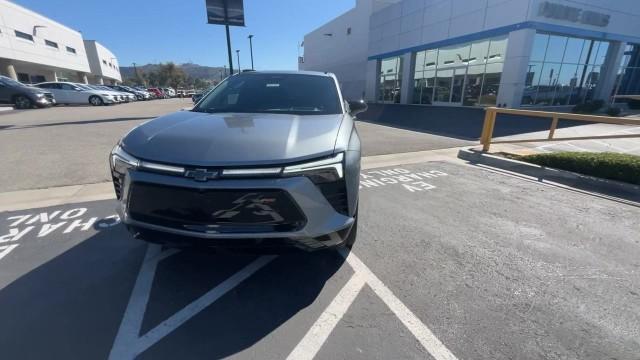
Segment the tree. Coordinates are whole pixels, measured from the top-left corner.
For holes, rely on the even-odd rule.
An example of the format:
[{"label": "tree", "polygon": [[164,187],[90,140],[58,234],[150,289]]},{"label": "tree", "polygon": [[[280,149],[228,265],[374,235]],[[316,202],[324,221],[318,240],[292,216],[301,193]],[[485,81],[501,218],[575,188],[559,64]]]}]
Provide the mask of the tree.
[{"label": "tree", "polygon": [[185,83],[187,77],[185,73],[181,68],[177,66],[172,62],[169,62],[165,64],[161,64],[158,73],[158,79],[161,86],[165,86],[169,85],[175,89],[177,89],[180,85]]}]

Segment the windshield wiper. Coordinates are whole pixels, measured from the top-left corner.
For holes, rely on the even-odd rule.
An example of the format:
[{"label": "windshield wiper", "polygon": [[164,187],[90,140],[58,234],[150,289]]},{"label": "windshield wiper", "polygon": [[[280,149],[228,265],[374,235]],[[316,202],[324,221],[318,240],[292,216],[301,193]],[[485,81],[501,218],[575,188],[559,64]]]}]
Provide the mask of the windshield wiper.
[{"label": "windshield wiper", "polygon": [[261,111],[270,112],[283,112],[294,111],[313,112],[317,112],[322,111],[316,107],[291,107],[289,108],[279,108],[265,109]]}]

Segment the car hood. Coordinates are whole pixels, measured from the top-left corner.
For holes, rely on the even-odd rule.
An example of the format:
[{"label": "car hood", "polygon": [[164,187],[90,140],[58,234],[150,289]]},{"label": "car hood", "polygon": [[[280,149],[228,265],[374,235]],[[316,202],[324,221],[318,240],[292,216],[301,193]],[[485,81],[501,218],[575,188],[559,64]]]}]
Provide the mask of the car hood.
[{"label": "car hood", "polygon": [[121,144],[125,151],[136,157],[145,160],[170,164],[202,166],[255,165],[278,164],[298,161],[333,154],[338,132],[343,118],[343,114],[325,115],[258,114],[232,113],[218,113],[212,114],[187,111],[180,111],[147,122],[135,128],[123,138]]}]

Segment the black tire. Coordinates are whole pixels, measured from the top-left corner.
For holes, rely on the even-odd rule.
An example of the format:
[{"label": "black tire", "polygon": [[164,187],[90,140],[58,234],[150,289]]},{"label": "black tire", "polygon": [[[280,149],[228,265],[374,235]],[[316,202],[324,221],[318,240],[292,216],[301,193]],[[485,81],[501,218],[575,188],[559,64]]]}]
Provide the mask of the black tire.
[{"label": "black tire", "polygon": [[33,108],[33,101],[27,97],[23,95],[18,95],[14,97],[14,102],[16,110],[17,109],[29,109]]},{"label": "black tire", "polygon": [[104,105],[104,101],[98,96],[94,95],[89,98],[89,103],[94,106],[99,106]]},{"label": "black tire", "polygon": [[356,207],[356,211],[354,217],[355,220],[347,237],[345,241],[344,245],[347,249],[351,250],[357,238],[358,218],[358,210]]}]

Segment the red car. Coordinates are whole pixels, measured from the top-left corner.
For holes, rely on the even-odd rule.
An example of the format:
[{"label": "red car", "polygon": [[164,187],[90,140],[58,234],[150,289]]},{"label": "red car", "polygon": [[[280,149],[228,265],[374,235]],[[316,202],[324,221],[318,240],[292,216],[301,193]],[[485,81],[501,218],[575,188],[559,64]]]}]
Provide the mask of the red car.
[{"label": "red car", "polygon": [[160,99],[165,98],[165,96],[163,92],[160,89],[156,88],[150,88],[146,90],[155,96],[155,98]]}]

